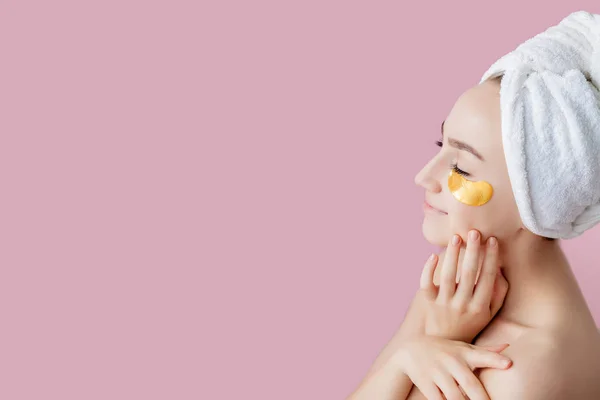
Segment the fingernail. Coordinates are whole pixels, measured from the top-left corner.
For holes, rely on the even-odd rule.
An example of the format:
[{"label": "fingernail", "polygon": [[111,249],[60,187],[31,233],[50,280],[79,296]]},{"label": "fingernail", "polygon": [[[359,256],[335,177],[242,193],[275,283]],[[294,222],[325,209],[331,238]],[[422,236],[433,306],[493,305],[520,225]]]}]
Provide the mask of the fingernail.
[{"label": "fingernail", "polygon": [[488,241],[489,248],[490,247],[494,247],[496,244],[497,243],[496,238],[492,237],[490,237]]},{"label": "fingernail", "polygon": [[503,366],[506,367],[510,366],[512,362],[511,360],[503,360],[502,363]]},{"label": "fingernail", "polygon": [[474,230],[469,233],[469,237],[472,241],[476,241],[479,237],[479,232]]},{"label": "fingernail", "polygon": [[459,243],[459,239],[460,239],[458,235],[454,235],[453,240],[452,238],[452,243],[453,245],[457,245]]},{"label": "fingernail", "polygon": [[431,254],[428,260],[429,262],[430,260],[430,262],[434,260],[435,256],[435,254]]}]

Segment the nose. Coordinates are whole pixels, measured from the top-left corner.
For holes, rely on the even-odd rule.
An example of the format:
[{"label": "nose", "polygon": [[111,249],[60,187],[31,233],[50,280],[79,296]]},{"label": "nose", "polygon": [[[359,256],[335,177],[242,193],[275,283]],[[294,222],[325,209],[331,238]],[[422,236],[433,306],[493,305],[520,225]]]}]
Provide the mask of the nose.
[{"label": "nose", "polygon": [[422,187],[426,190],[435,193],[441,192],[442,188],[440,181],[436,178],[435,174],[436,156],[433,159],[429,161],[415,177],[414,180],[415,184]]}]

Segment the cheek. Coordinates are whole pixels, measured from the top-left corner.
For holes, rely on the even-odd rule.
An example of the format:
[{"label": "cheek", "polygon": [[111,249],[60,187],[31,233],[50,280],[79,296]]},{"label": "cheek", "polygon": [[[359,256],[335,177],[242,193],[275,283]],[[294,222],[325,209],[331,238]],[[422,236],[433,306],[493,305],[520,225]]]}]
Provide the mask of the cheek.
[{"label": "cheek", "polygon": [[521,219],[513,196],[511,187],[502,187],[498,192],[494,199],[488,203],[490,206],[490,212],[487,219],[488,219],[489,230],[490,234],[496,236],[500,239],[508,238],[516,233],[520,229],[521,223]]},{"label": "cheek", "polygon": [[452,204],[449,215],[450,227],[452,233],[456,233],[465,239],[468,231],[473,228],[480,229],[482,223],[485,224],[486,214],[482,207],[477,207],[466,205],[453,198],[452,197],[451,204]]},{"label": "cheek", "polygon": [[510,191],[509,193],[501,188],[497,189],[491,200],[480,206],[472,206],[464,204],[455,199],[450,192],[449,197],[449,224],[450,234],[456,233],[460,235],[465,239],[470,229],[477,229],[482,233],[484,241],[490,236],[496,236],[501,240],[513,234],[520,227],[520,218]]},{"label": "cheek", "polygon": [[[462,197],[457,195],[455,191],[450,190],[448,194],[449,200],[449,220],[452,233],[457,233],[466,239],[469,229],[476,229],[483,233],[495,230],[494,229],[497,217],[502,215],[502,210],[498,208],[500,199],[497,197],[483,195],[475,190],[476,188],[463,186],[461,193]],[[470,205],[471,202],[477,203],[474,199],[479,199],[479,203],[484,203],[478,206]]]}]

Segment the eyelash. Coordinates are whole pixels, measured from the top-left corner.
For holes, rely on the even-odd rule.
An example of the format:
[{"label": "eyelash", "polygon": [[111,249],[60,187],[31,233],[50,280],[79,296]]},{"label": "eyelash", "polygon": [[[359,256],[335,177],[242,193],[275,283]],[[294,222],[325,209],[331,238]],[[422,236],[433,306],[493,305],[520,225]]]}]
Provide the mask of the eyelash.
[{"label": "eyelash", "polygon": [[[470,176],[470,174],[466,172],[459,169],[456,163],[453,163],[451,166],[453,170],[457,173],[466,177]],[[437,140],[435,142],[437,146],[442,147],[443,147],[443,143],[441,141]]]}]

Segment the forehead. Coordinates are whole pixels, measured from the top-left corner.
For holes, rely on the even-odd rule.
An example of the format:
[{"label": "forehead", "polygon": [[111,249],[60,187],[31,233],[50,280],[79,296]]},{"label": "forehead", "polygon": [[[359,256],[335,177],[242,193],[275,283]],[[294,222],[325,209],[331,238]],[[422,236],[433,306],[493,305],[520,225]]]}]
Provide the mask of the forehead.
[{"label": "forehead", "polygon": [[496,80],[490,80],[470,88],[459,97],[450,112],[444,125],[444,134],[455,139],[463,141],[476,148],[484,157],[489,158],[501,148],[501,124],[500,97],[499,93],[500,85]]}]

